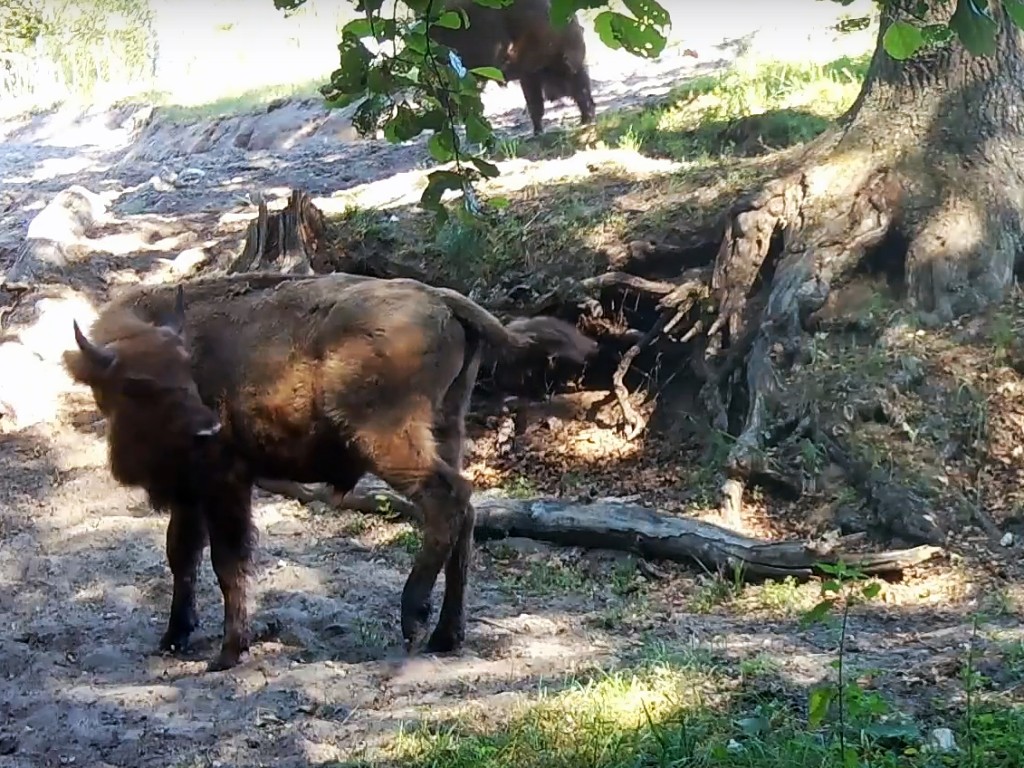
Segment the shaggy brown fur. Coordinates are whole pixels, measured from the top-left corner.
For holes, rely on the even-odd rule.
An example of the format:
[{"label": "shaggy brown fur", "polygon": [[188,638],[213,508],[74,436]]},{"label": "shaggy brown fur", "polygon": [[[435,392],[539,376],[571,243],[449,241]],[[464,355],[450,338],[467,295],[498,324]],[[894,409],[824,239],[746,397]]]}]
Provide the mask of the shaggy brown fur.
[{"label": "shaggy brown fur", "polygon": [[329,483],[341,494],[350,491],[365,472],[372,471],[422,507],[425,540],[402,591],[402,632],[410,652],[420,647],[430,614],[430,596],[441,568],[446,568],[446,586],[439,619],[426,647],[439,653],[460,647],[465,634],[465,591],[474,523],[470,484],[462,475],[464,422],[484,343],[512,356],[539,349],[582,363],[598,346],[567,323],[550,318],[518,320],[506,325],[463,295],[410,280],[385,280],[341,274],[307,277],[252,273],[191,282],[185,291],[168,286],[134,288],[105,306],[91,330],[91,341],[74,325],[78,349],[65,352],[65,366],[75,379],[92,387],[98,408],[107,416],[111,473],[119,482],[146,489],[154,506],[170,512],[166,551],[175,582],[168,624],[160,644],[164,650],[184,649],[196,624],[194,581],[206,540],[225,603],[223,646],[211,669],[234,666],[251,643],[245,590],[255,533],[251,518],[251,489],[256,478]]},{"label": "shaggy brown fur", "polygon": [[535,135],[542,133],[545,102],[571,96],[579,108],[582,125],[594,121],[595,114],[582,27],[574,15],[566,25],[559,28],[550,22],[550,0],[514,0],[510,5],[500,8],[483,7],[472,0],[446,0],[445,9],[466,11],[471,26],[453,29],[436,26],[431,28],[431,36],[438,42],[456,50],[467,69],[488,66],[500,69],[508,83],[519,79]]}]

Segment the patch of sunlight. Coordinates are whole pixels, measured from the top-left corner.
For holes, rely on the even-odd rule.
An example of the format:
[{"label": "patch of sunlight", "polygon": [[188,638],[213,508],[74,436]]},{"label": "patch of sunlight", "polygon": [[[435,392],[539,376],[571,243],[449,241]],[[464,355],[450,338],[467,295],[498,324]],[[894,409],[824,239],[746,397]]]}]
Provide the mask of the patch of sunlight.
[{"label": "patch of sunlight", "polygon": [[148,233],[142,230],[136,230],[128,232],[114,233],[96,238],[90,238],[89,245],[93,251],[101,251],[114,257],[129,256],[137,256],[142,253],[167,252],[183,248],[185,242],[189,240],[194,236],[192,232],[185,231],[162,238],[154,242],[147,241]]},{"label": "patch of sunlight", "polygon": [[400,765],[424,765],[484,768],[512,765],[523,768],[537,766],[616,765],[637,757],[655,746],[658,725],[677,716],[678,712],[699,709],[712,680],[706,673],[657,664],[638,672],[618,672],[587,681],[571,683],[569,689],[554,693],[542,688],[536,696],[522,700],[501,713],[488,710],[467,711],[453,724],[440,725],[428,723],[411,730],[402,730],[384,752]]},{"label": "patch of sunlight", "polygon": [[50,180],[63,176],[68,176],[88,172],[103,173],[109,168],[109,164],[101,164],[89,158],[81,156],[73,156],[65,158],[48,158],[38,163],[31,175],[6,177],[2,180],[2,184],[28,184]]},{"label": "patch of sunlight", "polygon": [[610,457],[621,459],[639,455],[644,448],[642,440],[630,440],[617,431],[596,425],[588,425],[573,434],[571,441],[563,441],[551,446],[553,452],[588,462],[593,462]]},{"label": "patch of sunlight", "polygon": [[[496,658],[484,658],[470,655],[449,658],[422,656],[406,658],[388,681],[395,691],[403,687],[413,690],[421,690],[425,688],[443,689],[454,683],[471,680],[478,685],[493,681],[513,681],[529,676],[564,676],[568,670],[589,668],[606,655],[605,651],[573,634],[564,632],[564,624],[552,631],[563,631],[560,636],[524,637],[516,630],[513,640],[515,653]],[[502,621],[501,627],[509,626],[511,621]],[[457,704],[451,711],[455,715],[459,708]]]},{"label": "patch of sunlight", "polygon": [[884,583],[884,593],[879,597],[889,604],[895,606],[949,606],[963,603],[979,597],[980,589],[973,576],[968,569],[959,565],[955,565],[950,569],[925,575],[906,583]]},{"label": "patch of sunlight", "polygon": [[115,701],[122,707],[133,709],[147,709],[156,704],[164,704],[180,702],[184,695],[184,691],[180,686],[149,681],[141,685],[119,684],[100,686],[91,681],[80,685],[71,685],[62,692],[69,701],[84,704],[92,704],[98,701]]},{"label": "patch of sunlight", "polygon": [[386,178],[358,185],[336,193],[329,197],[314,198],[313,203],[327,215],[340,215],[350,208],[375,208],[384,210],[417,204],[427,182],[426,178],[431,169],[402,172]]},{"label": "patch of sunlight", "polygon": [[[686,165],[668,159],[650,158],[631,150],[620,148],[599,148],[579,151],[567,157],[538,161],[516,158],[497,162],[501,175],[480,185],[481,193],[488,195],[500,195],[523,191],[528,188],[582,180],[601,172],[619,173],[634,180],[665,175],[679,170]],[[355,186],[327,197],[315,198],[314,202],[327,215],[341,215],[348,209],[388,209],[418,204],[421,194],[427,183],[427,175],[436,168],[430,167],[395,174],[386,178]],[[458,195],[449,191],[442,199],[448,201]]]},{"label": "patch of sunlight", "polygon": [[325,576],[321,568],[306,566],[296,562],[279,559],[261,570],[259,578],[261,592],[276,590],[283,593],[294,592],[302,595],[307,599],[332,597],[335,593],[333,586],[325,582]]},{"label": "patch of sunlight", "polygon": [[516,158],[497,163],[502,174],[486,184],[487,193],[506,193],[521,190],[530,185],[561,183],[580,180],[602,171],[624,173],[635,179],[669,174],[684,168],[684,164],[670,159],[646,157],[634,149],[599,147],[594,149],[580,150],[567,157],[534,161]]},{"label": "patch of sunlight", "polygon": [[128,535],[140,540],[151,537],[155,530],[162,538],[153,542],[163,546],[164,521],[154,517],[136,517],[126,514],[109,514],[101,516],[84,516],[80,522],[71,522],[68,515],[62,518],[59,527],[55,526],[49,531],[68,545],[74,537],[98,537],[105,533],[116,534],[111,537],[111,542]]}]

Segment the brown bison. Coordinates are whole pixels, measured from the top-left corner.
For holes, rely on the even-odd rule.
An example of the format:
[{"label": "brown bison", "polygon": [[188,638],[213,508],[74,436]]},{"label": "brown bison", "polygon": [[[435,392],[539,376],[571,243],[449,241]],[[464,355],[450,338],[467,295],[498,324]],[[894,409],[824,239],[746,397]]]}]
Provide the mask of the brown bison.
[{"label": "brown bison", "polygon": [[438,622],[426,645],[429,651],[443,652],[459,648],[465,637],[465,592],[475,515],[470,502],[471,485],[462,475],[464,419],[485,343],[511,356],[539,349],[582,363],[598,345],[567,323],[551,318],[517,319],[506,325],[462,294],[407,279],[386,280],[342,274],[312,277],[250,273],[190,282],[187,287],[151,286],[131,289],[101,310],[88,339],[74,323],[77,348],[65,352],[64,364],[74,379],[91,387],[97,406],[108,420],[109,471],[120,484],[144,488],[154,508],[170,511],[166,551],[173,578],[173,596],[161,650],[184,650],[197,623],[194,591],[198,565],[207,540],[224,601],[223,645],[210,669],[235,666],[251,643],[245,585],[255,539],[251,513],[251,492],[255,479],[329,483],[339,494],[349,492],[364,473],[373,472],[419,505],[424,521],[424,541],[402,591],[401,630],[409,653],[421,645],[430,615],[430,596],[442,567],[447,580]]},{"label": "brown bison", "polygon": [[454,29],[437,26],[431,27],[431,35],[438,42],[456,51],[467,69],[488,66],[501,70],[507,83],[519,79],[536,136],[541,133],[545,102],[571,96],[579,108],[582,124],[592,123],[596,114],[586,59],[586,49],[582,27],[574,15],[565,26],[557,27],[550,21],[550,0],[513,0],[509,5],[499,8],[484,7],[471,0],[446,0],[445,9],[466,11],[470,25]]}]

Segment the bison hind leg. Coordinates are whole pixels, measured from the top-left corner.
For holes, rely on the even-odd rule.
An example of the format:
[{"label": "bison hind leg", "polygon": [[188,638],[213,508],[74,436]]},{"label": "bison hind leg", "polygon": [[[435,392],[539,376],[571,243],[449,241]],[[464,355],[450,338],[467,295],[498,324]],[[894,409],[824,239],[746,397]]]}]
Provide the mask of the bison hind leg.
[{"label": "bison hind leg", "polygon": [[525,100],[535,136],[540,135],[543,131],[543,117],[545,109],[544,100],[544,76],[538,72],[522,76],[520,83]]},{"label": "bison hind leg", "polygon": [[[464,643],[466,622],[465,607],[469,567],[473,552],[473,533],[475,525],[475,512],[467,493],[465,501],[457,500],[458,507],[454,524],[455,536],[449,558],[445,566],[445,589],[443,602],[437,624],[427,643],[427,649],[432,652],[445,653],[457,650]],[[442,404],[442,412],[435,430],[440,458],[461,478],[464,457],[465,419],[480,363],[479,345],[469,343],[462,368],[446,394]]]},{"label": "bison hind leg", "polygon": [[588,70],[585,65],[572,74],[569,83],[571,95],[579,110],[581,124],[586,125],[595,121],[596,108],[592,93],[592,88]]},{"label": "bison hind leg", "polygon": [[421,407],[413,406],[399,425],[385,423],[366,425],[360,430],[360,440],[376,474],[400,493],[409,497],[422,510],[423,542],[404,586],[401,601],[401,625],[406,651],[416,653],[422,644],[431,614],[431,594],[441,570],[447,564],[464,523],[472,487],[458,471],[441,457],[433,430],[435,416],[427,403]]}]

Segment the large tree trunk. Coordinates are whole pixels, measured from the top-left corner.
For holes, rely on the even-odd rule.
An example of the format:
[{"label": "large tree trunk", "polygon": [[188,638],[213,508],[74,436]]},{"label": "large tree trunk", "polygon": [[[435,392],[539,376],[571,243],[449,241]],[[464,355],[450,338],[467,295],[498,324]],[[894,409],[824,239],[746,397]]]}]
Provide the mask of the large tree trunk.
[{"label": "large tree trunk", "polygon": [[[998,6],[993,12],[1003,15],[995,56],[974,58],[957,40],[901,63],[883,51],[881,39],[893,21],[906,15],[913,1],[892,4],[883,13],[876,50],[859,98],[836,127],[809,145],[800,171],[772,183],[732,210],[715,264],[712,286],[720,312],[708,332],[706,357],[709,374],[702,395],[717,427],[739,433],[729,458],[722,502],[723,516],[734,525],[738,522],[744,485],[753,479],[772,476],[765,451],[798,433],[824,443],[833,460],[864,481],[866,495],[885,508],[877,510],[901,535],[937,542],[944,537],[944,521],[926,513],[921,502],[857,466],[815,406],[799,412],[785,402],[785,371],[802,356],[805,330],[832,290],[870,257],[887,260],[892,271],[902,271],[905,297],[924,323],[942,323],[1001,299],[1011,282],[1017,254],[1021,250],[1024,172],[1019,165],[1024,114],[1016,106],[1024,76],[1021,34]],[[956,5],[952,0],[930,0],[929,21],[947,22]],[[738,406],[745,412],[738,430],[729,423]],[[735,363],[738,350],[746,366]]]}]

